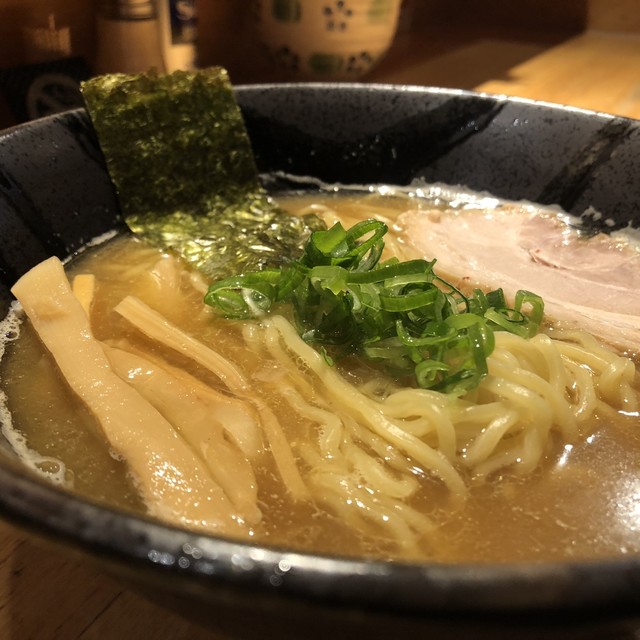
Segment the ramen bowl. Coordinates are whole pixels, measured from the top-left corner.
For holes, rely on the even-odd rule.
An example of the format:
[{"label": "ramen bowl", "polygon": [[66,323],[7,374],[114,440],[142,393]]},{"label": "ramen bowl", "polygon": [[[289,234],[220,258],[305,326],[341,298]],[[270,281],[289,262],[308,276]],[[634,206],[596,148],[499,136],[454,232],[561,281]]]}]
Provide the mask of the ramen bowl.
[{"label": "ramen bowl", "polygon": [[[446,638],[637,637],[640,628],[640,557],[525,564],[444,564],[389,562],[313,554],[287,548],[262,546],[189,531],[109,508],[42,480],[22,465],[5,441],[0,452],[0,516],[39,536],[87,557],[149,597],[230,638],[350,638],[357,634],[372,638],[409,636]],[[409,184],[415,180],[455,185],[509,199],[559,205],[571,213],[584,214],[595,228],[640,227],[640,125],[635,121],[548,104],[468,92],[409,86],[293,84],[238,87],[237,94],[261,171],[311,176],[328,182]],[[27,269],[51,255],[65,257],[78,251],[91,239],[124,226],[114,190],[86,112],[78,109],[0,132],[0,295],[3,317],[11,302],[10,286]]]}]

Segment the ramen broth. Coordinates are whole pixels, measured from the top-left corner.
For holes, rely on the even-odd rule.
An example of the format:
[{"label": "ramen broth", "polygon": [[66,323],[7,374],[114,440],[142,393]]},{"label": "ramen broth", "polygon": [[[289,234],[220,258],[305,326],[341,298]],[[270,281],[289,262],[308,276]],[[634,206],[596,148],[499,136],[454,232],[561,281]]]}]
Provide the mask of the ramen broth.
[{"label": "ramen broth", "polygon": [[[402,549],[367,526],[357,532],[343,523],[340,517],[313,503],[291,501],[270,456],[263,452],[253,464],[259,489],[258,499],[263,519],[248,531],[251,541],[316,552],[449,562],[494,562],[580,559],[640,553],[640,420],[637,414],[611,411],[593,418],[574,443],[551,442],[538,469],[524,478],[509,468],[479,479],[465,475],[470,491],[462,506],[454,507],[441,482],[426,475],[420,476],[421,489],[408,500],[412,506],[429,516],[434,526],[416,548]],[[27,321],[20,329],[20,339],[7,344],[0,371],[1,386],[7,397],[12,426],[4,424],[4,431],[26,463],[84,496],[138,513],[146,510],[123,458],[111,450],[96,421],[58,375],[54,363]],[[266,364],[244,345],[240,323],[223,320],[202,304],[202,291],[183,285],[173,298],[159,297],[145,287],[145,275],[163,254],[126,234],[84,253],[68,265],[68,274],[95,273],[97,287],[91,323],[96,337],[104,341],[125,336],[133,343],[143,344],[148,340],[111,310],[125,295],[134,294],[180,327],[237,364],[277,415],[295,452],[298,437],[306,428],[280,398],[260,390],[261,381],[278,375],[273,363]],[[364,217],[379,216],[389,223],[407,207],[407,198],[350,194],[321,197],[317,195],[283,198],[280,204],[293,213],[319,212],[328,222],[337,217],[347,226]],[[156,354],[223,391],[214,375],[179,355],[153,345]],[[340,365],[346,378],[356,382],[366,378],[367,368],[352,362]],[[411,201],[412,208],[434,204]]]}]

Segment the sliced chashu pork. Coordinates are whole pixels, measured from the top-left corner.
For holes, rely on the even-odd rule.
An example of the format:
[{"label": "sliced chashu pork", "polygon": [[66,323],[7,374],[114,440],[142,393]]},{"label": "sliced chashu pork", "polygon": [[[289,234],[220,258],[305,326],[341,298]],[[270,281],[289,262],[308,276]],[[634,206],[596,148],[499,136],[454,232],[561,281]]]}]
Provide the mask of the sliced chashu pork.
[{"label": "sliced chashu pork", "polygon": [[398,221],[401,239],[406,243],[408,254],[437,260],[435,271],[467,292],[476,287],[486,291],[501,287],[511,300],[518,289],[530,290],[544,297],[546,316],[552,320],[565,321],[580,327],[626,352],[640,354],[640,250],[630,242],[603,234],[586,238],[557,215],[527,206],[507,205],[490,210],[410,211],[402,214]]}]

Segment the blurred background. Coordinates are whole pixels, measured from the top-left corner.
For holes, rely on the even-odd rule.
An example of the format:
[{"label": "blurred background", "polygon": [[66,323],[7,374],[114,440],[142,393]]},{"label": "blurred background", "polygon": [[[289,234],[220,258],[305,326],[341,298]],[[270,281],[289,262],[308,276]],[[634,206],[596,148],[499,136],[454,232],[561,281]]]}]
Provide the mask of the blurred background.
[{"label": "blurred background", "polygon": [[[151,66],[167,70],[192,66],[224,65],[234,84],[304,80],[407,83],[482,90],[562,103],[640,118],[640,3],[636,0],[411,0],[168,0],[155,3],[151,0],[0,0],[0,127],[75,106],[77,82],[91,75],[111,71],[138,71]],[[312,5],[318,5],[314,24],[307,20]],[[357,21],[365,6],[369,22]]]}]

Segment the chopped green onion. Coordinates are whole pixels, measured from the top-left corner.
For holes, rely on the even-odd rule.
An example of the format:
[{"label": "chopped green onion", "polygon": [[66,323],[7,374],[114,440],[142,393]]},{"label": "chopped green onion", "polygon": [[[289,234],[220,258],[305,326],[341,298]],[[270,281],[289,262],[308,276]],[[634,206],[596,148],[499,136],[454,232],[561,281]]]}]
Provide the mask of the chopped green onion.
[{"label": "chopped green onion", "polygon": [[518,291],[513,308],[509,307],[501,289],[485,293],[478,289],[469,297],[434,273],[435,260],[412,260],[401,262],[395,259],[380,262],[388,226],[376,220],[365,220],[346,230],[339,222],[330,229],[315,231],[311,234],[302,257],[277,270],[252,272],[218,281],[210,286],[204,301],[230,318],[241,319],[257,317],[269,311],[274,303],[291,303],[298,332],[306,342],[318,344],[327,362],[333,363],[336,353],[329,354],[325,347],[334,346],[343,354],[356,354],[382,365],[395,375],[413,376],[418,386],[459,395],[473,389],[487,373],[487,358],[495,347],[494,331],[507,331],[526,338],[536,335],[542,320],[544,305],[540,297],[528,291]]}]

